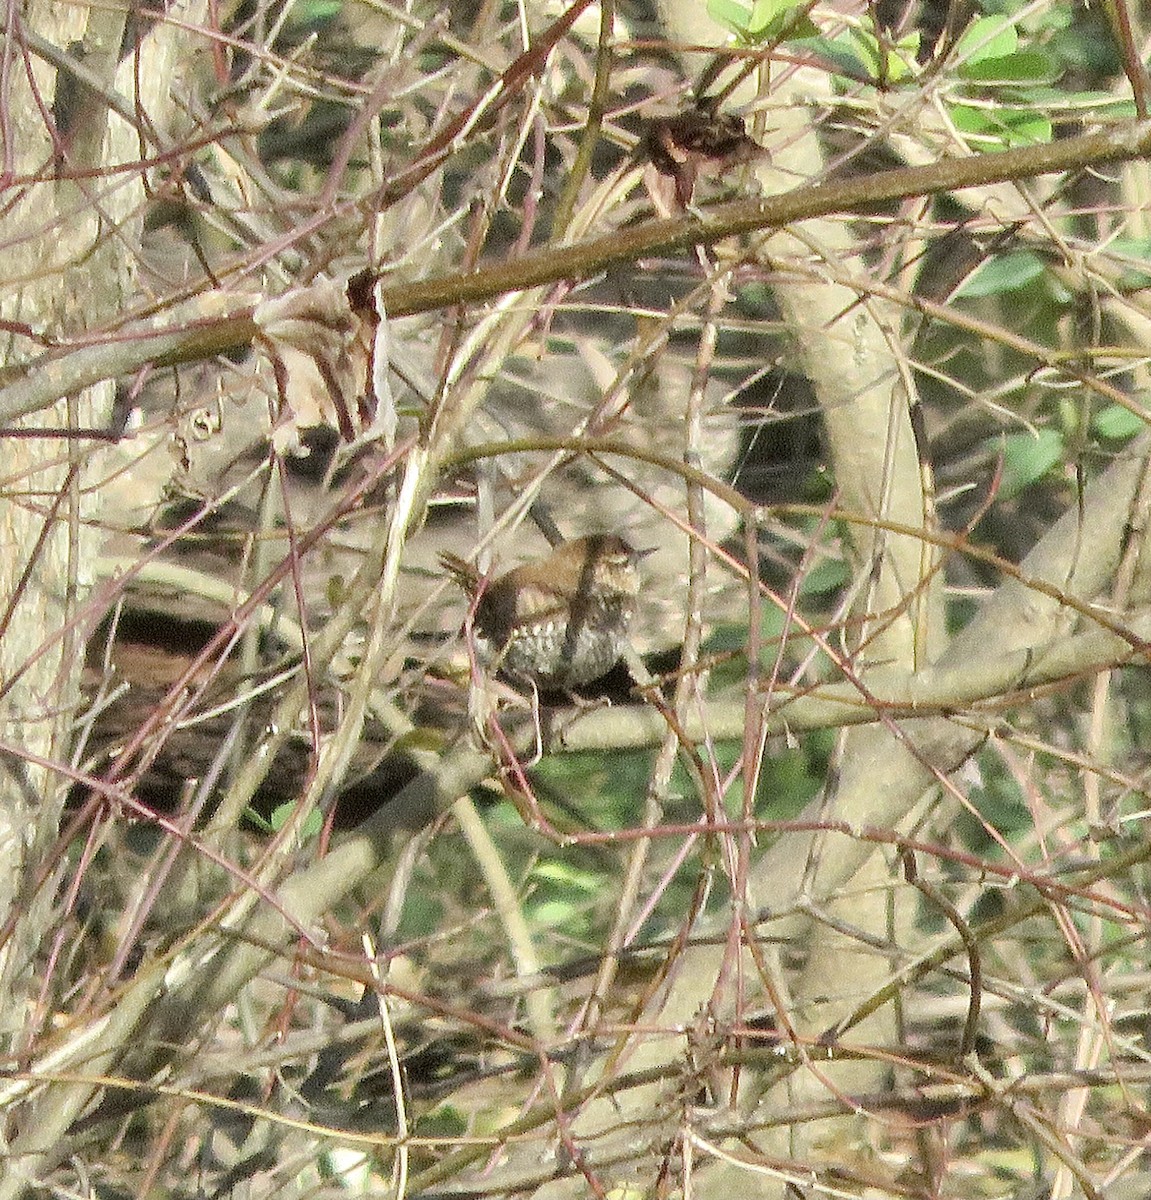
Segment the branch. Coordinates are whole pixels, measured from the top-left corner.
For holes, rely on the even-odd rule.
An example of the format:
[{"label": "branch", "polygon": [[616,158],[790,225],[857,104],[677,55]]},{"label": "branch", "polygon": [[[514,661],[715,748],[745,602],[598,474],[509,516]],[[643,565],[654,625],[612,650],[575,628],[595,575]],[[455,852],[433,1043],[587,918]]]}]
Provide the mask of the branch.
[{"label": "branch", "polygon": [[[864,213],[880,204],[908,197],[942,193],[1139,158],[1151,154],[1151,122],[1138,122],[1047,144],[941,161],[924,167],[901,168],[849,180],[802,186],[783,194],[720,205],[701,215],[652,220],[625,230],[561,247],[544,247],[513,260],[464,275],[455,273],[413,283],[391,282],[379,290],[387,315],[395,318],[494,298],[506,293],[566,280],[585,280],[612,266],[697,245],[710,245],[727,237],[771,229],[820,215]],[[54,350],[0,374],[0,424],[51,405],[60,396],[108,378],[128,374],[147,364],[167,365],[209,357],[249,345],[256,332],[253,296],[220,292],[206,294],[188,305],[189,314],[160,325],[154,321],[129,326],[115,334],[116,344],[87,345],[68,351]]]}]

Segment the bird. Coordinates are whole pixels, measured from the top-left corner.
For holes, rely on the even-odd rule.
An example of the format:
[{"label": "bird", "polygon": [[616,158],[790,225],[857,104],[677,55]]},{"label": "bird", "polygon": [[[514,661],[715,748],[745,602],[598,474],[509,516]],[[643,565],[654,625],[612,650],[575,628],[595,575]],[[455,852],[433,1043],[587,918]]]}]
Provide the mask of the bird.
[{"label": "bird", "polygon": [[543,692],[563,691],[588,685],[605,676],[618,662],[626,647],[628,626],[635,612],[640,588],[639,562],[645,555],[615,534],[592,534],[559,544],[547,557],[516,567],[493,580],[485,580],[474,566],[451,554],[442,554],[439,561],[475,604],[474,625],[481,662],[511,681],[525,683]]}]

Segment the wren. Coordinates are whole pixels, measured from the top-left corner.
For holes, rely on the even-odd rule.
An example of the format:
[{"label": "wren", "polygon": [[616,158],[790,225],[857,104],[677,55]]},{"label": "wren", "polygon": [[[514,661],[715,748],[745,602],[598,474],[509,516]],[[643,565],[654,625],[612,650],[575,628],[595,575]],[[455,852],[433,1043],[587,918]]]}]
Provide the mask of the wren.
[{"label": "wren", "polygon": [[643,554],[616,535],[602,534],[583,537],[561,544],[543,559],[520,566],[486,583],[473,566],[448,553],[440,561],[475,602],[476,643],[485,664],[513,681],[525,682],[544,692],[582,687],[603,677],[616,665],[625,648],[629,623],[635,611],[640,584],[638,564]]}]

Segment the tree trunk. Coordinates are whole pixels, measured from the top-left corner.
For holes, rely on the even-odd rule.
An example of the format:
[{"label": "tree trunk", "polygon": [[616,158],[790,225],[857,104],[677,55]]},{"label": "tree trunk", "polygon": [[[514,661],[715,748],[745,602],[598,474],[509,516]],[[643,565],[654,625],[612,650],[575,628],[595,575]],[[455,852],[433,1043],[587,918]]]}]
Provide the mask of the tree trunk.
[{"label": "tree trunk", "polygon": [[[165,22],[125,47],[126,9],[33,1],[20,17],[11,16],[3,47],[6,87],[0,101],[7,169],[2,242],[4,268],[0,291],[6,373],[16,377],[21,363],[43,353],[44,345],[100,330],[121,313],[136,279],[145,192],[141,158],[149,156],[163,126],[179,32]],[[114,385],[109,381],[52,403],[4,432],[3,486],[0,490],[0,605],[0,735],[5,767],[0,785],[0,908],[7,934],[0,957],[0,1031],[4,1053],[20,1059],[35,1037],[52,981],[35,976],[32,967],[55,919],[60,868],[51,858],[70,781],[67,772],[85,635],[99,614],[84,606],[90,594],[100,496],[88,483],[99,442],[83,434],[110,421]],[[4,1194],[14,1194],[35,1177],[35,1158],[10,1166]],[[118,93],[121,112],[146,114],[151,143],[110,109],[105,98]],[[66,69],[69,60],[81,64],[82,81]],[[27,1129],[28,1115],[15,1118]]]}]

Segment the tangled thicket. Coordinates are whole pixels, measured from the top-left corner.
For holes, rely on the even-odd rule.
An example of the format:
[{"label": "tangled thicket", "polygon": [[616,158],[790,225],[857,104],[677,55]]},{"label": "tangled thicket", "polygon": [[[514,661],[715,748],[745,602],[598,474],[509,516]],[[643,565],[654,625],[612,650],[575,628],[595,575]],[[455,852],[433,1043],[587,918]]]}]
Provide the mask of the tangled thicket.
[{"label": "tangled thicket", "polygon": [[[999,5],[657,3],[445,7],[348,0],[116,9],[34,1],[6,16],[0,103],[4,179],[0,683],[3,784],[3,1199],[24,1195],[591,1195],[1142,1196],[1149,1188],[1145,808],[1151,577],[1147,568],[1147,75],[1139,14],[1120,0],[1101,13],[1043,0],[1003,17]],[[600,530],[648,550],[628,660],[580,697],[530,695],[477,663],[467,599],[440,564],[447,553],[494,574]]]}]

